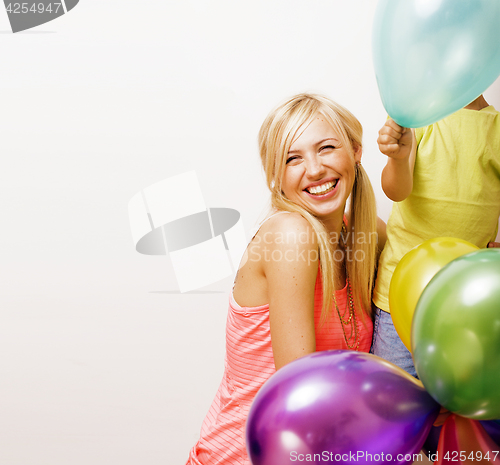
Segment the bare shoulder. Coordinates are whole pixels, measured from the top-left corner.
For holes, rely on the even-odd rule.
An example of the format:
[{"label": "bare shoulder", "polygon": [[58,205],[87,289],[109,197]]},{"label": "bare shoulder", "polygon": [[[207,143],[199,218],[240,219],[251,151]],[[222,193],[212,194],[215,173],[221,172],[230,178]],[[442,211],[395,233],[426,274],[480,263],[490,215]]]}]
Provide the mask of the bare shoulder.
[{"label": "bare shoulder", "polygon": [[315,233],[311,225],[304,217],[297,213],[292,212],[290,213],[276,215],[264,223],[258,234],[259,240],[272,247],[287,248],[291,246],[296,247],[299,245],[306,248],[317,248],[317,242]]},{"label": "bare shoulder", "polygon": [[318,244],[315,232],[309,222],[298,213],[277,215],[269,220],[261,228],[258,247],[262,262],[263,273],[271,280],[276,273],[276,279],[287,279],[289,283],[297,279],[305,279],[309,275],[313,280],[316,276],[319,257]]},{"label": "bare shoulder", "polygon": [[246,250],[245,255],[237,275],[233,294],[236,301],[243,306],[257,306],[272,302],[275,309],[277,299],[281,302],[285,295],[294,289],[306,287],[308,292],[314,292],[314,285],[318,269],[319,253],[314,231],[307,220],[297,213],[289,213],[276,215],[264,222]]}]

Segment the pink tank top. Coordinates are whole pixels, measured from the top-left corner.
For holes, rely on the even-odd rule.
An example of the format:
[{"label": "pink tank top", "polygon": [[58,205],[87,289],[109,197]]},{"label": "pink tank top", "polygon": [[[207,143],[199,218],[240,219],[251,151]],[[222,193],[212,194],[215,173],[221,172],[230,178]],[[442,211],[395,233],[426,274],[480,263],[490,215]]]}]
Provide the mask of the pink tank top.
[{"label": "pink tank top", "polygon": [[[269,305],[254,307],[240,307],[234,300],[231,294],[226,329],[226,354],[224,375],[216,396],[202,425],[201,436],[196,445],[192,448],[186,465],[251,465],[246,452],[244,437],[245,423],[252,401],[262,385],[275,371],[269,322]],[[340,320],[335,310],[328,322],[320,328],[319,323],[322,305],[322,288],[319,272],[315,287],[315,297],[314,308],[316,331],[316,350],[347,349]],[[367,316],[362,323],[360,312],[356,311],[358,325],[359,351],[368,352],[371,344],[373,327],[371,321]],[[335,292],[336,300],[342,316],[346,310],[347,298],[347,286],[343,289]]]}]

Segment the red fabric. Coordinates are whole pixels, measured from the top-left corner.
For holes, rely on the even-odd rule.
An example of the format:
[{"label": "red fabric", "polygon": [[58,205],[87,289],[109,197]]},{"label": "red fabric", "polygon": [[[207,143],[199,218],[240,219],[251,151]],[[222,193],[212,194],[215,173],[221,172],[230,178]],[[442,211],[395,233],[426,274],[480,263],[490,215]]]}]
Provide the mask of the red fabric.
[{"label": "red fabric", "polygon": [[451,414],[447,419],[442,428],[439,440],[436,460],[434,465],[445,465],[449,464],[458,465],[476,465],[479,463],[486,465],[500,465],[500,455],[498,451],[498,447],[485,431],[480,422],[453,414]]}]

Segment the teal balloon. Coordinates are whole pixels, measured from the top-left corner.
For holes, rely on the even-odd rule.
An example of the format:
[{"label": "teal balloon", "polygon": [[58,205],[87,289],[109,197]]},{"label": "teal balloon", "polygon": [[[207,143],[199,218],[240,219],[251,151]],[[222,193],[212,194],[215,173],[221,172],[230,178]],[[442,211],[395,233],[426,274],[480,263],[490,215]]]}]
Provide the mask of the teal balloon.
[{"label": "teal balloon", "polygon": [[422,293],[415,310],[412,326],[412,351],[417,373],[428,392],[439,404],[459,415],[478,420],[500,419],[500,249],[483,249],[455,259],[439,271],[431,280]]},{"label": "teal balloon", "polygon": [[383,104],[388,114],[401,126],[414,128],[429,125],[466,106],[483,93],[500,74],[500,0],[379,0],[376,11],[373,28],[373,59],[378,86]]}]

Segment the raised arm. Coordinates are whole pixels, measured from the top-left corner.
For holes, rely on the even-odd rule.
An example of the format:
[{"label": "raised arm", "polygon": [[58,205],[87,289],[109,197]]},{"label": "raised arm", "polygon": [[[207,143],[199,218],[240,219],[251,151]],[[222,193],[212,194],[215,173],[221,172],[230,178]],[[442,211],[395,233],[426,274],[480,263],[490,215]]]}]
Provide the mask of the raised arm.
[{"label": "raised arm", "polygon": [[386,225],[386,223],[379,217],[377,217],[377,236],[378,240],[377,249],[377,257],[379,256],[383,249],[387,240]]},{"label": "raised arm", "polygon": [[314,233],[308,222],[298,214],[277,215],[269,224],[271,235],[266,236],[272,241],[266,245],[267,253],[262,255],[264,261],[264,270],[268,290],[271,338],[276,370],[292,361],[316,350],[314,315],[314,291],[318,268],[318,249]]},{"label": "raised arm", "polygon": [[500,248],[500,217],[498,226],[497,235],[495,241],[488,244],[488,248]]},{"label": "raised arm", "polygon": [[402,127],[389,118],[379,132],[379,136],[377,140],[380,151],[384,154],[389,157],[386,165],[382,173],[382,187],[387,197],[394,201],[398,202],[403,200],[409,196],[413,188],[413,170],[415,162],[416,146],[416,142],[414,130]]}]

